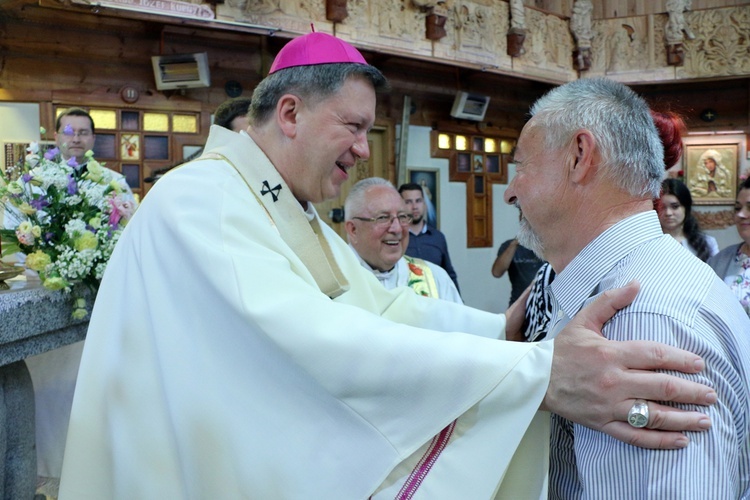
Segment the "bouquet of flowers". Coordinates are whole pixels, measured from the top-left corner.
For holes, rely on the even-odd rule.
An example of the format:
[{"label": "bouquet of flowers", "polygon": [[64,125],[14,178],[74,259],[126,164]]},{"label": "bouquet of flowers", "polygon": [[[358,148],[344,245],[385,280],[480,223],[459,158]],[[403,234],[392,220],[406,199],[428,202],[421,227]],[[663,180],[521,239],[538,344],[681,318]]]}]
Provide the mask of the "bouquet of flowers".
[{"label": "bouquet of flowers", "polygon": [[93,158],[93,152],[87,151],[85,169],[78,170],[75,158],[63,162],[57,147],[40,154],[39,145],[32,142],[24,160],[6,174],[7,178],[0,180],[0,197],[5,209],[5,229],[0,229],[3,256],[19,252],[25,255],[25,267],[38,273],[44,287],[75,294],[73,318],[82,319],[87,316],[86,303],[81,293],[82,285],[88,286],[95,292],[102,277],[108,260],[123,229],[135,211],[135,202],[123,183],[115,177],[114,172],[105,168]]}]

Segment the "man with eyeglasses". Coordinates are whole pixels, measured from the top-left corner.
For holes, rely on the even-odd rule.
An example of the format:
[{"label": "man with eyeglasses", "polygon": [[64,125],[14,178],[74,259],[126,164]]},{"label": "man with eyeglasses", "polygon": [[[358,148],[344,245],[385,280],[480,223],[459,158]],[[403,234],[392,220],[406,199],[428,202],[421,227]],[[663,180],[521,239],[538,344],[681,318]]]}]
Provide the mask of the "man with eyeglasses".
[{"label": "man with eyeglasses", "polygon": [[[60,114],[56,121],[55,141],[63,160],[73,167],[79,176],[86,172],[86,165],[88,161],[87,152],[93,151],[96,137],[93,118],[88,112],[80,108],[69,108]],[[115,178],[122,189],[129,196],[132,201],[136,201],[131,189],[124,176],[117,171],[113,171]],[[75,159],[75,164],[71,163],[70,159]]]},{"label": "man with eyeglasses", "polygon": [[94,123],[92,117],[84,110],[80,108],[70,108],[59,115],[56,121],[55,142],[60,151],[62,158],[67,161],[74,157],[78,165],[84,165],[87,161],[85,155],[87,151],[93,150],[95,142]]},{"label": "man with eyeglasses", "polygon": [[381,178],[374,177],[361,180],[354,185],[349,193],[345,202],[345,226],[349,244],[364,268],[368,269],[388,290],[401,286],[408,286],[420,295],[463,303],[455,286],[446,271],[437,265],[418,258],[413,258],[405,255],[409,240],[409,226],[413,217],[406,212],[406,207],[399,193],[389,181]]}]

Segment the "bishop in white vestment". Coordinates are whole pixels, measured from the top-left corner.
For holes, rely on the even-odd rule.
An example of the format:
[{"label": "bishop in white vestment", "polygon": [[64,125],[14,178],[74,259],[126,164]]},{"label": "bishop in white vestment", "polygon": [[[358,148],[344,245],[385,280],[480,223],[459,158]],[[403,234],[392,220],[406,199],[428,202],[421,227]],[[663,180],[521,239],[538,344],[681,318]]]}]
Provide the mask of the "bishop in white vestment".
[{"label": "bishop in white vestment", "polygon": [[[531,423],[543,403],[583,424],[620,428],[619,436],[673,448],[676,434],[635,431],[623,423],[629,397],[665,400],[664,386],[675,389],[675,398],[691,403],[705,402],[709,389],[655,372],[646,383],[633,384],[642,370],[662,367],[696,371],[697,357],[664,347],[656,363],[653,346],[606,343],[575,320],[553,343],[503,343],[505,317],[421,296],[406,288],[388,291],[359,262],[343,240],[319,220],[311,203],[336,196],[358,159],[368,157],[367,132],[375,122],[375,90],[386,82],[355,48],[328,34],[310,33],[287,44],[253,94],[252,117],[246,136],[214,126],[202,157],[166,175],[154,186],[125,230],[109,263],[94,307],[74,398],[60,489],[61,500],[188,498],[197,499],[532,498],[537,498],[544,488],[548,433]],[[597,359],[580,367],[579,354],[605,351],[624,368],[607,372],[611,390],[601,394]],[[683,413],[678,421],[663,415],[669,429],[693,428],[700,414]],[[604,310],[586,324],[602,325]],[[553,356],[557,377],[550,384]]]}]

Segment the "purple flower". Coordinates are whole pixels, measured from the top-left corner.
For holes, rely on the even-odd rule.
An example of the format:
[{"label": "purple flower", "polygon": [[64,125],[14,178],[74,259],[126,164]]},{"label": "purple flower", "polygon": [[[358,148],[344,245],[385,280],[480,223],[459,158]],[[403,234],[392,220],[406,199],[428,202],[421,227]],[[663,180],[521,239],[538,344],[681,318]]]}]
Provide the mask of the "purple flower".
[{"label": "purple flower", "polygon": [[56,147],[49,150],[44,153],[44,157],[48,160],[52,160],[53,159],[58,155],[60,151],[57,147]]},{"label": "purple flower", "polygon": [[52,232],[48,232],[44,234],[44,240],[48,242],[52,240],[54,238],[55,234]]},{"label": "purple flower", "polygon": [[41,210],[48,206],[49,206],[49,202],[43,197],[40,197],[40,198],[32,200],[29,204],[37,210]]},{"label": "purple flower", "polygon": [[76,194],[78,190],[77,187],[77,183],[75,179],[71,176],[69,176],[68,179],[67,191],[68,195],[72,195]]},{"label": "purple flower", "polygon": [[71,157],[67,162],[67,165],[73,168],[74,168],[78,167],[78,163],[75,157]]},{"label": "purple flower", "polygon": [[25,183],[29,183],[33,178],[33,176],[29,173],[25,173],[22,177],[23,182]]},{"label": "purple flower", "polygon": [[64,127],[63,132],[66,135],[71,135],[71,137],[74,133],[74,131],[71,125],[69,124],[68,124]]}]

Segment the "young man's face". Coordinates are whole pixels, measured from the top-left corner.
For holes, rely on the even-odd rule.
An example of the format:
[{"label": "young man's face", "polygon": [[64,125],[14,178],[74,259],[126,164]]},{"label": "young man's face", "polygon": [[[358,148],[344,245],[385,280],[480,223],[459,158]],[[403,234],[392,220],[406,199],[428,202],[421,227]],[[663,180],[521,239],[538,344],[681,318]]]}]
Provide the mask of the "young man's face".
[{"label": "young man's face", "polygon": [[417,224],[421,222],[424,216],[425,210],[425,206],[423,194],[421,190],[404,190],[401,194],[407,209],[411,214],[413,219],[413,223]]},{"label": "young man's face", "polygon": [[93,149],[95,141],[95,136],[93,132],[89,118],[82,116],[69,116],[61,117],[59,130],[55,131],[55,137],[56,143],[66,161],[74,156],[80,165],[85,161],[85,153]]}]

